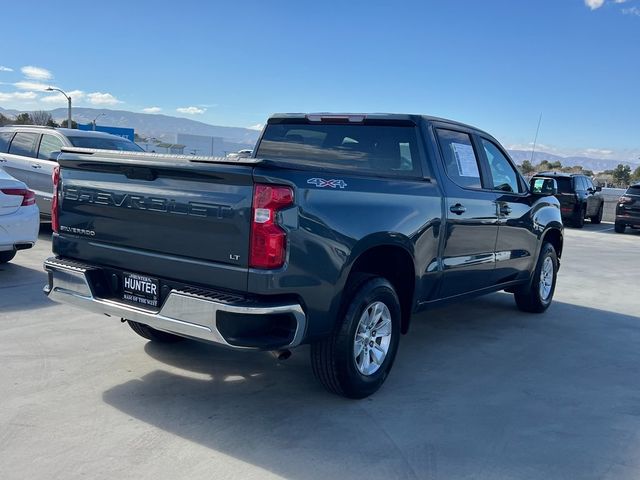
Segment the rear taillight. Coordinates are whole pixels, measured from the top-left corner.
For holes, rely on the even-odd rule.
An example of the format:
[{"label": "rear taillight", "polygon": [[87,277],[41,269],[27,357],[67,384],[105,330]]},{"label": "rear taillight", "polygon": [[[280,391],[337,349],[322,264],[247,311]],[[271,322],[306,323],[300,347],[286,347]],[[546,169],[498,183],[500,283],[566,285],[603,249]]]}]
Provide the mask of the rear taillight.
[{"label": "rear taillight", "polygon": [[621,196],[618,200],[619,203],[621,204],[632,203],[633,201],[634,200],[630,197],[626,196]]},{"label": "rear taillight", "polygon": [[275,269],[283,266],[286,259],[286,232],[277,224],[276,217],[277,212],[293,204],[293,191],[290,187],[274,185],[259,184],[254,186],[253,199],[249,265],[254,268],[269,269]]},{"label": "rear taillight", "polygon": [[35,204],[36,200],[35,194],[33,191],[26,189],[0,189],[1,192],[6,195],[22,196],[23,197],[22,201],[21,206],[30,206]]},{"label": "rear taillight", "polygon": [[51,209],[51,221],[52,231],[57,233],[59,229],[59,222],[58,213],[59,205],[58,194],[58,190],[60,178],[60,166],[55,166],[53,170],[52,176],[53,188],[53,193]]}]

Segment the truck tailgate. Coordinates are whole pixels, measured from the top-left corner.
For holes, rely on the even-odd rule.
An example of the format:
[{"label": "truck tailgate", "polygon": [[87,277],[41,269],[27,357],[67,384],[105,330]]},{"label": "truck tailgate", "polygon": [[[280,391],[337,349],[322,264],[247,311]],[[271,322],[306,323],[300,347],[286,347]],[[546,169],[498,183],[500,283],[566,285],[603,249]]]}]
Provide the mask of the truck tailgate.
[{"label": "truck tailgate", "polygon": [[193,284],[199,283],[245,291],[247,282],[251,207],[253,186],[251,165],[153,161],[117,159],[63,154],[61,160],[59,223],[59,233],[54,238],[54,252],[61,256],[91,263]]}]

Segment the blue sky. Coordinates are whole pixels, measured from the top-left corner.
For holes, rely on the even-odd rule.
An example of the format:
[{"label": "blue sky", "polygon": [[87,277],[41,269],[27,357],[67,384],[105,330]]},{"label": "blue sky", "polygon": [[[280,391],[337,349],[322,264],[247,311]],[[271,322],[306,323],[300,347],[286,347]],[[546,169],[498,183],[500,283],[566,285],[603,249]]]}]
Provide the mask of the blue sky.
[{"label": "blue sky", "polygon": [[540,112],[544,113],[539,139],[542,149],[552,153],[577,154],[634,161],[640,156],[640,0],[534,0],[349,1],[225,1],[105,1],[7,2],[2,8],[2,48],[0,52],[0,106],[5,108],[46,109],[65,105],[63,97],[40,92],[44,84],[71,90],[75,105],[154,112],[187,117],[214,124],[247,127],[261,125],[270,113],[288,111],[410,112],[438,115],[474,124],[496,135],[507,147],[530,147]]}]

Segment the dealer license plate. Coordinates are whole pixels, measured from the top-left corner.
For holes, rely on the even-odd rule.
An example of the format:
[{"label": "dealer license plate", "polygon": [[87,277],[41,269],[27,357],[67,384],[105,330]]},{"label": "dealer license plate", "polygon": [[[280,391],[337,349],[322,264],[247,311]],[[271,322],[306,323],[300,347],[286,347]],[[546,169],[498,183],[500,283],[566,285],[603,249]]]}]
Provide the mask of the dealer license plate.
[{"label": "dealer license plate", "polygon": [[143,306],[157,308],[159,304],[159,280],[154,278],[133,273],[123,273],[123,291],[122,298],[127,301],[135,303]]}]

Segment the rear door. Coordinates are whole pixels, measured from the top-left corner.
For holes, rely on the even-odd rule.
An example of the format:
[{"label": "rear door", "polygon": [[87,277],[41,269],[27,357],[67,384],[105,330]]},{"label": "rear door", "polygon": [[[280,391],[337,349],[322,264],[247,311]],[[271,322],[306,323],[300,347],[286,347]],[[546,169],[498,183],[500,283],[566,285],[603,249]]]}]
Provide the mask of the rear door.
[{"label": "rear door", "polygon": [[48,192],[37,188],[37,185],[41,183],[39,172],[42,168],[36,158],[37,154],[37,149],[41,134],[33,132],[17,132],[13,138],[9,146],[8,153],[3,155],[6,160],[3,164],[6,171],[15,178],[23,182],[36,193],[36,200],[40,210],[48,211],[50,207],[51,192],[48,193],[48,201],[44,200]]},{"label": "rear door", "polygon": [[53,190],[52,179],[53,168],[58,164],[53,158],[59,154],[64,144],[63,140],[56,135],[47,133],[43,133],[39,142],[36,158],[32,162],[32,167],[35,172],[31,177],[32,184],[31,189],[37,192],[38,205],[42,214],[50,215],[51,202]]},{"label": "rear door", "polygon": [[494,282],[493,273],[495,266],[495,249],[498,229],[497,225],[498,219],[496,203],[497,194],[484,188],[486,173],[482,169],[477,148],[472,139],[472,132],[447,126],[436,127],[435,132],[440,150],[442,178],[446,191],[445,206],[446,219],[442,250],[443,277],[439,297],[446,298],[491,286]]},{"label": "rear door", "polygon": [[8,162],[6,154],[8,150],[11,140],[15,133],[11,131],[7,132],[0,132],[0,168],[6,169]]}]

